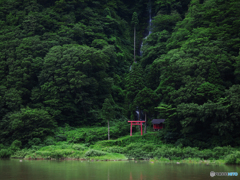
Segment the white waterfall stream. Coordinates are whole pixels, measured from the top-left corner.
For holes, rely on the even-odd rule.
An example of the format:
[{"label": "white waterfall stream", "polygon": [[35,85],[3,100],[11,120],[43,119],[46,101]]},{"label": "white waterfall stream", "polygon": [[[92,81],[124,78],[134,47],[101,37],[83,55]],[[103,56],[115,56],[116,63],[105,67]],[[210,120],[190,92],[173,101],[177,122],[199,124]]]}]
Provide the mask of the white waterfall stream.
[{"label": "white waterfall stream", "polygon": [[[151,1],[149,1],[148,9],[149,15],[148,28],[149,28],[148,30],[148,34],[145,38],[144,36],[144,39],[148,39],[146,38],[152,33],[151,29],[152,25],[152,14],[151,16],[152,10]],[[142,41],[140,49],[140,56],[142,56],[143,52],[142,48],[143,46],[143,41]]]},{"label": "white waterfall stream", "polygon": [[[148,39],[146,38],[152,33],[151,29],[152,25],[152,14],[151,16],[152,11],[151,0],[150,0],[148,6],[149,19],[148,24],[148,34],[145,38],[144,36],[144,39]],[[144,120],[144,115],[143,111],[138,109],[138,108],[137,106],[135,113],[135,119],[140,120]],[[142,49],[143,43],[143,41],[142,41],[140,49],[140,55],[141,57],[143,53]],[[131,67],[130,65],[130,69],[131,71]]]}]

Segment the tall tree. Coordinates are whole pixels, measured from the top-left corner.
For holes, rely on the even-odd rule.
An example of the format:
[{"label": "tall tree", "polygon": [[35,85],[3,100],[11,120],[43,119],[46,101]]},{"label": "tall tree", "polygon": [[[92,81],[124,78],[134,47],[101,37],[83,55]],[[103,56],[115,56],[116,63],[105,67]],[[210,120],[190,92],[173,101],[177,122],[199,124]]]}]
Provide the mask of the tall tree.
[{"label": "tall tree", "polygon": [[140,91],[144,88],[143,73],[144,73],[142,68],[141,65],[134,63],[132,67],[132,69],[127,76],[125,80],[126,98],[126,103],[128,103],[128,108],[130,113],[133,118],[133,112],[136,108],[136,107],[133,103],[134,100],[136,96],[139,92]]},{"label": "tall tree", "polygon": [[134,27],[134,62],[136,62],[135,56],[136,46],[136,26],[137,26],[139,21],[138,20],[138,16],[136,12],[134,12],[132,16],[132,22],[131,22]]},{"label": "tall tree", "polygon": [[111,101],[107,98],[106,98],[103,104],[103,106],[101,110],[101,112],[102,118],[108,122],[108,140],[110,140],[110,130],[109,121],[113,119],[114,117],[115,112],[114,111],[114,105],[112,99]]},{"label": "tall tree", "polygon": [[147,113],[152,114],[154,113],[154,106],[155,108],[158,104],[158,98],[157,94],[151,89],[146,87],[140,91],[139,92],[136,96],[134,100],[134,104],[140,108],[141,109],[142,109],[145,115],[145,124],[144,133],[146,133],[147,123]]}]

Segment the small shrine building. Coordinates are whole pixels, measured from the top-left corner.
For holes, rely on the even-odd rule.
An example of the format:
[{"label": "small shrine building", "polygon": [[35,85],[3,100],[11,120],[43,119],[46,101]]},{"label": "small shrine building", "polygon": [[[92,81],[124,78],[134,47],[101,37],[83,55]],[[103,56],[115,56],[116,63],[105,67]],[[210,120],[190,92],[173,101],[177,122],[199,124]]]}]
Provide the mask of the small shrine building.
[{"label": "small shrine building", "polygon": [[152,121],[154,132],[156,130],[163,129],[164,125],[163,122],[166,120],[164,119],[153,119]]}]

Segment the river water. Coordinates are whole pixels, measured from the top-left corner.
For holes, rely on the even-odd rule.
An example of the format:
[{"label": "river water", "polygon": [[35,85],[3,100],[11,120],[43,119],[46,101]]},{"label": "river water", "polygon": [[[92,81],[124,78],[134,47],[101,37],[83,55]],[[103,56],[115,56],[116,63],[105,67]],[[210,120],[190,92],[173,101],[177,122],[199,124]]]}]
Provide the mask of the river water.
[{"label": "river water", "polygon": [[236,172],[240,173],[240,166],[215,165],[195,164],[172,164],[162,163],[154,162],[156,163],[151,163],[147,161],[140,161],[136,162],[132,161],[100,161],[94,162],[82,161],[58,161],[36,160],[24,160],[21,162],[18,160],[12,159],[14,160],[0,160],[0,179],[3,180],[197,180],[220,179],[222,180],[227,179],[239,179],[239,177],[210,177],[210,171],[221,172]]}]

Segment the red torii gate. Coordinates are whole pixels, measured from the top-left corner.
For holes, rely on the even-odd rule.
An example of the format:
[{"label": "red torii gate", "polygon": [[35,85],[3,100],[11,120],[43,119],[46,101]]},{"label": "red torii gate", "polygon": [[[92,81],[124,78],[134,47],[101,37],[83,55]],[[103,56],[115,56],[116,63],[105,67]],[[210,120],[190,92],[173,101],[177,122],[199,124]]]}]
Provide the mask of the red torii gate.
[{"label": "red torii gate", "polygon": [[130,132],[130,136],[132,136],[132,125],[140,125],[141,127],[141,136],[142,134],[142,123],[145,123],[145,121],[129,121],[127,122],[131,122]]}]

